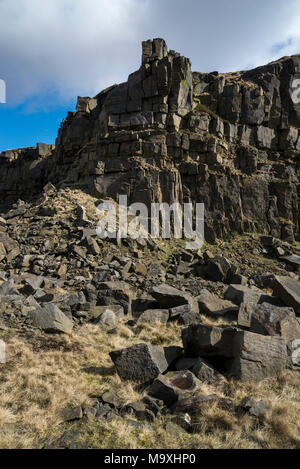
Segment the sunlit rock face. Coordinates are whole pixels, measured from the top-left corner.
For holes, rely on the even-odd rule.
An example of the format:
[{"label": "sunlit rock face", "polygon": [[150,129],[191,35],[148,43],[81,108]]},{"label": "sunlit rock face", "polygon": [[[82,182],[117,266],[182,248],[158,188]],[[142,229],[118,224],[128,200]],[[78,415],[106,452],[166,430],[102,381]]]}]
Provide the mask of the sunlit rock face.
[{"label": "sunlit rock face", "polygon": [[153,39],[142,43],[142,64],[140,69],[130,75],[127,82],[106,89],[93,98],[79,96],[76,112],[70,112],[59,129],[55,147],[41,144],[34,148],[7,151],[0,155],[0,198],[2,207],[20,198],[28,198],[40,191],[47,182],[57,183],[78,184],[94,195],[116,197],[120,194],[128,195],[130,202],[143,202],[149,205],[153,202],[189,202],[205,204],[206,236],[208,241],[228,236],[232,232],[264,232],[291,242],[299,235],[300,213],[299,199],[300,103],[300,56],[286,57],[265,66],[244,72],[224,73],[206,73],[192,72],[190,60],[173,51],[169,51],[164,39]]}]

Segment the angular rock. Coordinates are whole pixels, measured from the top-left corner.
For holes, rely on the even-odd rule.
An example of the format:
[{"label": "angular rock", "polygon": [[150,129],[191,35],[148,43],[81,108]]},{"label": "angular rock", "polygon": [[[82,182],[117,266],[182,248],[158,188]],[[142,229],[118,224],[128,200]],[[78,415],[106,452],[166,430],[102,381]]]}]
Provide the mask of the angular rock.
[{"label": "angular rock", "polygon": [[138,320],[137,323],[148,323],[153,324],[157,322],[159,322],[163,324],[167,324],[169,317],[169,310],[163,310],[160,309],[156,310],[147,310],[140,315]]},{"label": "angular rock", "polygon": [[110,356],[116,367],[117,372],[122,379],[126,380],[130,380],[141,383],[147,383],[154,379],[160,374],[165,372],[173,360],[178,358],[178,353],[175,358],[173,352],[171,355],[171,360],[168,354],[168,347],[154,346],[149,343],[141,343],[125,349],[110,352]]},{"label": "angular rock", "polygon": [[30,318],[34,325],[35,326],[47,332],[52,333],[65,333],[70,334],[73,328],[73,323],[57,306],[53,304],[49,304],[40,309],[34,310],[30,312]]},{"label": "angular rock", "polygon": [[224,376],[217,371],[209,362],[201,358],[197,358],[195,363],[192,369],[192,371],[197,378],[201,381],[203,382],[207,382],[209,384],[217,384],[225,381]]},{"label": "angular rock", "polygon": [[13,279],[11,279],[6,281],[1,285],[0,286],[0,297],[3,296],[10,296],[19,295],[19,293],[17,289],[15,287]]},{"label": "angular rock", "polygon": [[208,314],[214,316],[219,316],[224,315],[230,312],[238,312],[238,308],[235,304],[230,301],[221,299],[207,290],[203,289],[198,297],[196,298],[198,302],[199,308],[200,313]]},{"label": "angular rock", "polygon": [[189,293],[181,291],[177,289],[166,284],[162,284],[152,288],[149,292],[159,303],[162,308],[166,308],[170,309],[179,306],[189,304],[193,310],[193,311],[198,312],[198,305],[196,299],[192,297]]},{"label": "angular rock", "polygon": [[178,400],[171,408],[171,412],[175,414],[182,414],[187,413],[193,415],[199,413],[204,406],[209,406],[214,403],[218,401],[218,396],[214,394],[213,395],[201,396],[203,395],[193,396]]},{"label": "angular rock", "polygon": [[161,375],[156,378],[148,390],[148,394],[153,397],[161,400],[169,407],[180,399],[185,397],[193,393],[198,389],[199,383],[196,377],[189,371],[181,371],[179,372],[170,372],[165,375]]},{"label": "angular rock", "polygon": [[120,305],[124,307],[125,314],[131,314],[131,309],[132,299],[134,298],[134,294],[132,290],[130,285],[125,282],[121,281],[110,281],[106,282],[102,282],[96,285],[98,289],[98,304],[103,306]]},{"label": "angular rock", "polygon": [[256,304],[265,302],[272,304],[278,304],[278,298],[267,295],[261,290],[255,290],[243,285],[235,285],[231,284],[228,288],[225,293],[225,299],[230,301],[239,306],[242,303],[254,303]]},{"label": "angular rock", "polygon": [[291,341],[298,338],[300,339],[300,323],[296,318],[294,310],[291,308],[279,307],[266,303],[259,305],[251,303],[242,303],[240,307],[238,319],[238,325],[242,326],[255,333],[266,335],[283,337],[287,341]]},{"label": "angular rock", "polygon": [[216,363],[216,368],[228,377],[232,377],[244,381],[259,381],[270,376],[275,376],[285,369],[287,365],[287,349],[285,340],[279,337],[266,336],[233,328],[223,328],[202,325],[192,326],[182,331],[182,336],[185,354],[188,356],[209,358],[211,362]]},{"label": "angular rock", "polygon": [[81,406],[76,406],[78,407],[71,408],[67,408],[63,410],[62,415],[64,421],[67,422],[78,420],[82,419],[83,415],[83,411]]},{"label": "angular rock", "polygon": [[282,260],[290,265],[296,270],[300,271],[300,256],[294,254],[289,256],[283,257],[281,257],[281,261]]},{"label": "angular rock", "polygon": [[291,307],[295,310],[296,314],[300,315],[300,282],[289,277],[275,276],[273,283],[273,290],[274,294],[278,295],[281,299],[286,305]]}]

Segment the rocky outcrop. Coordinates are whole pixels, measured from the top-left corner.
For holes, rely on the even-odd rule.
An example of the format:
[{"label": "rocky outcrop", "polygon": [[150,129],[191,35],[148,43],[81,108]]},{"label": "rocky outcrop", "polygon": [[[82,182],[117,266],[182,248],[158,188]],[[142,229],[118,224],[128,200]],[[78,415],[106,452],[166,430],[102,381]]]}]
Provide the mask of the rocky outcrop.
[{"label": "rocky outcrop", "polygon": [[36,149],[11,150],[0,155],[0,199],[6,203],[38,193],[47,182],[73,184],[79,184],[94,195],[115,197],[119,194],[127,194],[131,202],[204,202],[206,212],[206,240],[213,241],[234,232],[254,231],[265,232],[290,242],[299,234],[300,217],[299,194],[300,106],[293,101],[293,81],[300,69],[300,56],[286,57],[268,65],[244,72],[228,73],[193,73],[188,59],[173,51],[169,51],[163,39],[143,42],[142,63],[140,69],[129,76],[127,82],[106,89],[93,98],[79,97],[76,112],[70,112],[59,130],[55,148],[39,144]]}]

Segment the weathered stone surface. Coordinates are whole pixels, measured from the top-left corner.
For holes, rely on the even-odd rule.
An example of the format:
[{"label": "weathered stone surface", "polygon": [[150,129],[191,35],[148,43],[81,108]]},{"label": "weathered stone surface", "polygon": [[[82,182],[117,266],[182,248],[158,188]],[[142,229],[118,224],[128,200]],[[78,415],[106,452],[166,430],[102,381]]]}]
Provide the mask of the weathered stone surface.
[{"label": "weathered stone surface", "polygon": [[230,301],[221,299],[207,290],[203,289],[200,294],[196,299],[197,299],[199,305],[199,309],[200,313],[205,313],[210,315],[217,316],[223,315],[230,312],[237,312],[238,308],[235,304]]},{"label": "weathered stone surface", "polygon": [[264,336],[260,334],[244,331],[234,328],[223,328],[201,325],[196,326],[192,326],[182,331],[182,336],[185,353],[187,356],[200,357],[206,357],[212,360],[217,360],[226,376],[233,377],[243,381],[259,381],[269,376],[273,376],[279,373],[287,367],[287,349],[285,340],[279,337]]},{"label": "weathered stone surface", "polygon": [[73,323],[58,307],[53,304],[49,304],[40,309],[34,310],[30,312],[30,318],[35,326],[47,332],[52,333],[70,333],[73,328]]},{"label": "weathered stone surface", "polygon": [[225,358],[229,358],[233,357],[233,344],[234,338],[237,332],[235,328],[226,328],[224,329],[217,327],[201,324],[192,326],[182,330],[182,337],[185,355],[191,357],[201,357],[220,356]]},{"label": "weathered stone surface", "polygon": [[278,307],[265,303],[258,305],[251,303],[241,303],[238,319],[238,325],[242,326],[255,333],[266,335],[283,337],[286,341],[291,341],[298,338],[300,339],[300,323],[296,318],[294,310],[291,308]]},{"label": "weathered stone surface", "polygon": [[193,367],[192,366],[192,371],[197,378],[201,381],[203,382],[207,382],[209,384],[216,384],[220,383],[225,380],[224,379],[223,375],[216,370],[209,362],[203,359],[199,358],[197,358],[195,363]]},{"label": "weathered stone surface", "polygon": [[238,305],[242,303],[252,303],[256,304],[266,302],[273,304],[278,304],[278,299],[265,294],[263,291],[256,289],[252,289],[246,286],[242,285],[230,285],[225,293],[225,299],[230,301]]},{"label": "weathered stone surface", "polygon": [[82,419],[83,415],[82,407],[80,406],[76,406],[78,407],[70,408],[66,408],[62,413],[63,420],[66,422],[75,421],[73,420],[78,420]]},{"label": "weathered stone surface", "polygon": [[282,338],[261,335],[248,332],[239,332],[234,339],[234,359],[228,368],[227,375],[234,377],[243,381],[252,382],[256,382],[271,376],[276,376],[286,368],[287,364],[287,350],[285,342]]},{"label": "weathered stone surface", "polygon": [[284,303],[289,306],[295,309],[296,314],[300,315],[300,282],[289,277],[276,276],[273,282],[273,290],[275,294],[279,296]]},{"label": "weathered stone surface", "polygon": [[198,312],[198,305],[196,299],[192,297],[189,293],[181,291],[175,288],[165,284],[161,284],[163,285],[153,287],[149,292],[159,303],[162,308],[173,308],[179,306],[186,305],[186,304],[190,305],[194,312]]},{"label": "weathered stone surface", "polygon": [[160,374],[166,371],[172,361],[176,359],[178,355],[174,357],[174,353],[168,354],[168,347],[154,346],[149,343],[141,343],[125,349],[111,352],[110,356],[116,367],[118,374],[122,379],[136,381],[134,382],[146,383],[156,378]]},{"label": "weathered stone surface", "polygon": [[[281,259],[293,267],[294,267],[295,270],[299,270],[300,272],[300,256],[293,254],[293,255],[282,257]],[[283,255],[282,253],[281,255]]]},{"label": "weathered stone surface", "polygon": [[153,397],[161,400],[169,407],[180,399],[185,397],[195,392],[198,388],[199,384],[197,378],[189,371],[182,371],[178,372],[170,372],[165,375],[161,375],[157,377],[151,385],[148,390],[148,394]]},{"label": "weathered stone surface", "polygon": [[103,306],[120,305],[124,308],[125,314],[131,314],[131,308],[132,300],[134,297],[134,293],[130,285],[125,282],[121,281],[109,281],[107,282],[102,282],[97,284],[98,292],[98,304]]},{"label": "weathered stone surface", "polygon": [[148,323],[152,323],[159,322],[163,324],[167,324],[169,317],[169,310],[147,310],[141,314],[137,322],[140,323],[144,323],[144,322]]}]

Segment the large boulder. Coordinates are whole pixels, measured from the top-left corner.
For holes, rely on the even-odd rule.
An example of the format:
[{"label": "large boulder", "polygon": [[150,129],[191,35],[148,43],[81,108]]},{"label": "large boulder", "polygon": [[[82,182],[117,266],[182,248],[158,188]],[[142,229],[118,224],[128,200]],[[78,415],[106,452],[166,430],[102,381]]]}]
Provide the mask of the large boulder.
[{"label": "large boulder", "polygon": [[294,279],[289,277],[279,276],[275,276],[273,283],[273,290],[275,294],[279,296],[284,303],[289,306],[295,309],[296,314],[300,315],[300,282]]},{"label": "large boulder", "polygon": [[173,287],[166,284],[162,284],[154,287],[148,292],[159,302],[161,308],[168,308],[168,309],[187,304],[191,306],[192,309],[196,312],[198,312],[198,304],[196,299],[190,294],[186,292],[181,291]]},{"label": "large boulder", "polygon": [[269,377],[279,375],[287,366],[287,348],[284,339],[278,337],[266,336],[249,332],[245,332],[239,331],[235,336],[233,349],[235,359],[228,365],[227,375],[247,382],[257,382]]},{"label": "large boulder", "polygon": [[170,347],[154,346],[149,343],[142,343],[123,349],[110,352],[110,356],[115,365],[117,372],[122,379],[126,380],[130,380],[141,383],[147,383],[153,380],[160,374],[165,372],[171,363],[177,359],[181,354],[181,347]]},{"label": "large boulder", "polygon": [[49,304],[41,308],[30,311],[30,318],[34,326],[38,327],[46,332],[53,333],[71,333],[73,328],[73,324],[72,320],[67,317],[57,306],[53,304]]},{"label": "large boulder", "polygon": [[259,305],[251,303],[242,303],[240,307],[238,319],[238,325],[245,328],[255,333],[266,335],[283,337],[287,341],[291,341],[298,338],[300,339],[300,324],[296,317],[293,309],[285,307],[277,307],[268,303],[264,303]]},{"label": "large boulder", "polygon": [[222,256],[215,256],[214,258],[209,260],[205,270],[208,277],[214,280],[226,283],[230,283],[233,275],[236,273],[237,267],[232,264],[226,258]]},{"label": "large boulder", "polygon": [[187,356],[205,358],[209,358],[219,371],[229,377],[234,377],[243,381],[259,381],[270,376],[276,375],[286,368],[287,364],[287,348],[285,340],[279,337],[266,336],[234,328],[224,328],[202,325],[191,326],[182,331],[182,336],[185,354]]},{"label": "large boulder", "polygon": [[159,323],[165,324],[168,322],[169,318],[169,310],[164,310],[160,309],[154,310],[150,309],[152,310],[147,310],[140,315],[138,319],[137,323],[147,323],[154,324],[157,322],[161,322]]}]

